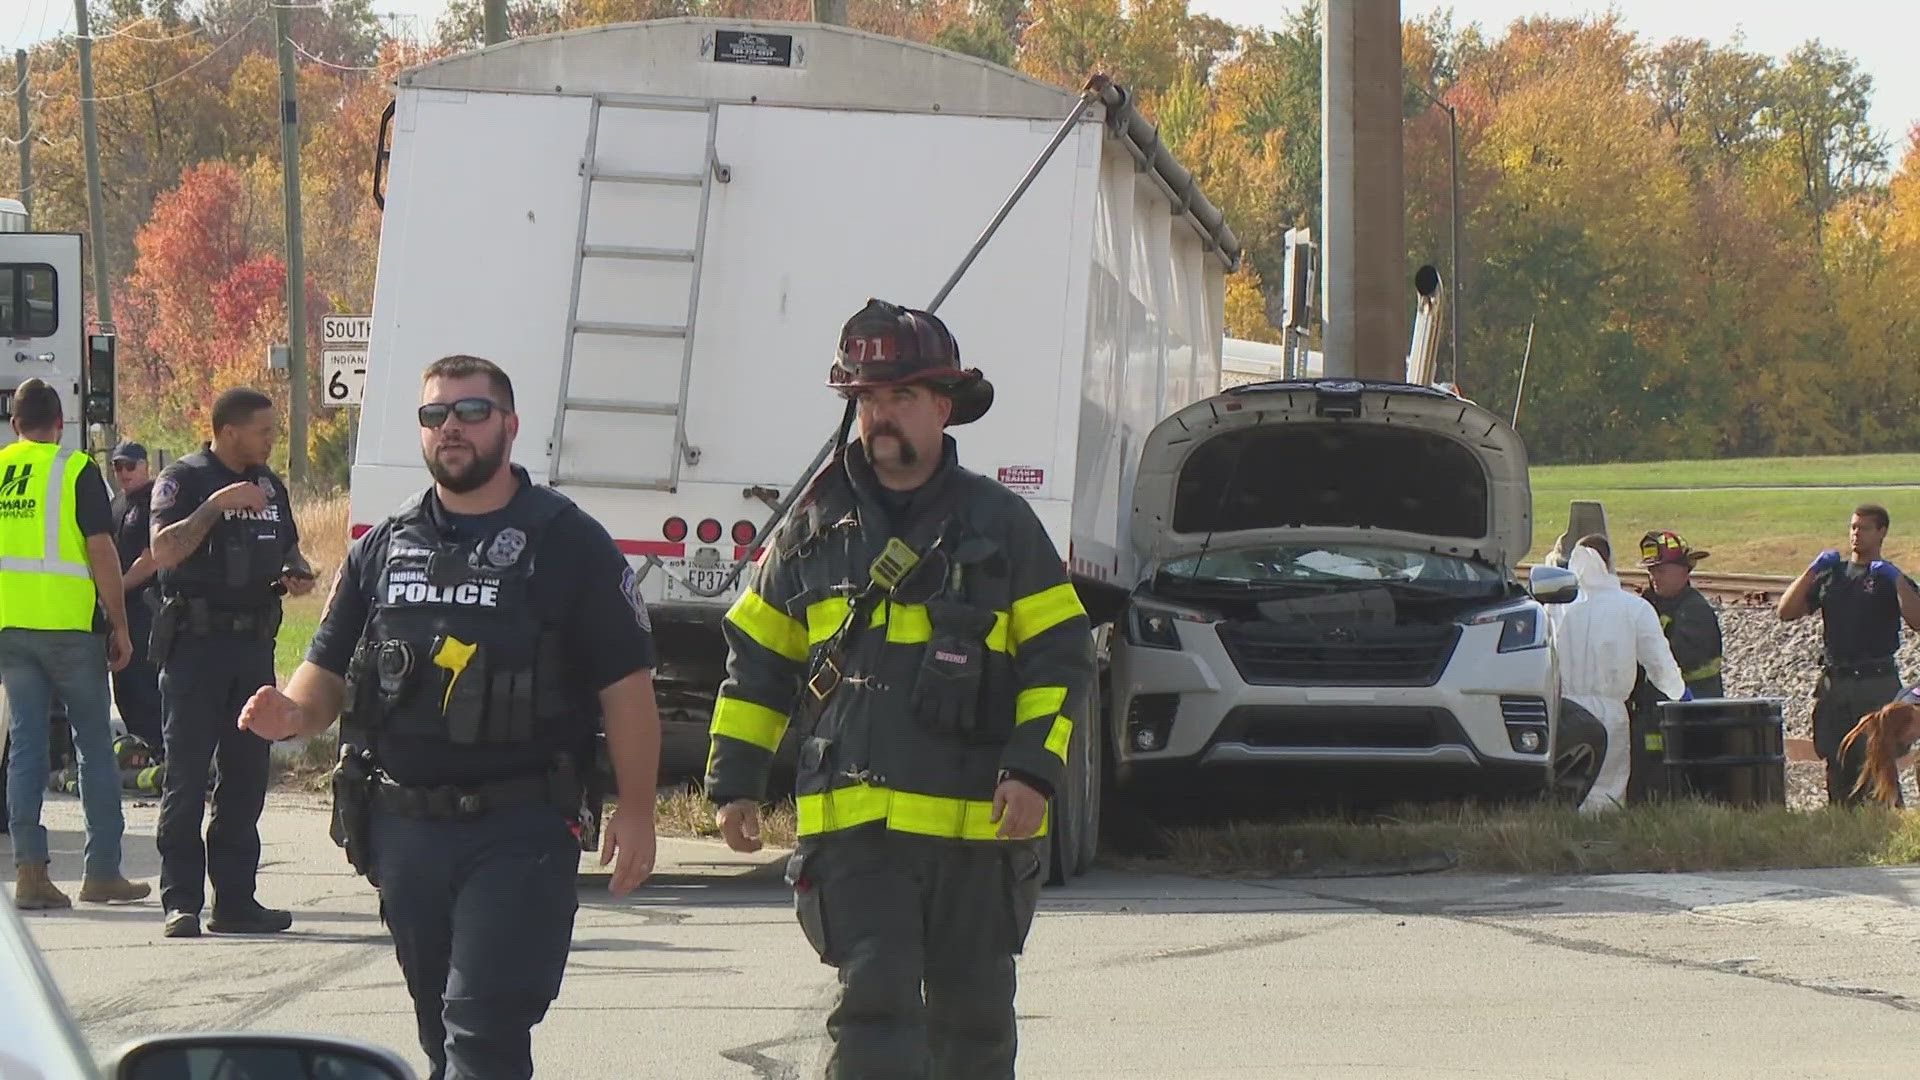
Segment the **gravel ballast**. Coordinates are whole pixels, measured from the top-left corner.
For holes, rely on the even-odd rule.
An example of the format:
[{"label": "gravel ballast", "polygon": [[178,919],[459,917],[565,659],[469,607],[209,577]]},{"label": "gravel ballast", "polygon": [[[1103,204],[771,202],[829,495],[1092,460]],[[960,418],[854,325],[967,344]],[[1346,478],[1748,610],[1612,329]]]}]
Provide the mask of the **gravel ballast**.
[{"label": "gravel ballast", "polygon": [[[1791,623],[1781,623],[1771,606],[1715,603],[1720,609],[1725,661],[1723,681],[1728,698],[1775,697],[1784,699],[1785,734],[1789,738],[1811,739],[1812,692],[1818,677],[1821,651],[1821,620],[1817,614]],[[1788,762],[1788,803],[1797,808],[1813,808],[1826,804],[1824,768],[1820,762]],[[1905,633],[1898,657],[1903,678],[1909,686],[1920,671],[1920,635]],[[1910,773],[1902,777],[1909,806],[1920,805],[1920,795]]]}]

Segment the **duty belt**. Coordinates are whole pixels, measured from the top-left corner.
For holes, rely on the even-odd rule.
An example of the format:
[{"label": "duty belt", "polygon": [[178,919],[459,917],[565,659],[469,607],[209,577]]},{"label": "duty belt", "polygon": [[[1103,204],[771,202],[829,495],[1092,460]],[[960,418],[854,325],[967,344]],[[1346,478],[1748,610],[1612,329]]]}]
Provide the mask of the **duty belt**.
[{"label": "duty belt", "polygon": [[181,630],[195,636],[226,635],[245,637],[273,638],[279,627],[282,613],[276,605],[265,605],[254,607],[220,607],[201,597],[185,597],[174,600],[183,607]]},{"label": "duty belt", "polygon": [[468,786],[413,787],[401,785],[381,776],[372,789],[374,804],[384,810],[407,817],[445,818],[476,815],[495,810],[528,806],[551,805],[558,809],[569,809],[557,789],[559,778],[551,775],[485,782]]},{"label": "duty belt", "polygon": [[1823,661],[1823,671],[1831,676],[1846,678],[1863,678],[1889,676],[1898,676],[1899,670],[1895,659],[1891,657],[1862,660],[1840,661],[1828,658]]}]

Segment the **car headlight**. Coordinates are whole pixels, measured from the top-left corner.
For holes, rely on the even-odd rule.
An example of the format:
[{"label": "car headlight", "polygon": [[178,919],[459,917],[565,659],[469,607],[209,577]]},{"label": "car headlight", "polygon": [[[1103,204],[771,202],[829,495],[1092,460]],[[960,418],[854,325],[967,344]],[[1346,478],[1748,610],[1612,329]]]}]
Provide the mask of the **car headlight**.
[{"label": "car headlight", "polygon": [[1131,644],[1147,647],[1180,651],[1181,645],[1176,622],[1182,617],[1169,610],[1136,604],[1131,607],[1127,624],[1127,639]]},{"label": "car headlight", "polygon": [[1471,625],[1486,625],[1498,622],[1502,627],[1497,646],[1497,652],[1507,653],[1543,647],[1546,645],[1545,622],[1540,608],[1534,604],[1483,613],[1473,618]]}]

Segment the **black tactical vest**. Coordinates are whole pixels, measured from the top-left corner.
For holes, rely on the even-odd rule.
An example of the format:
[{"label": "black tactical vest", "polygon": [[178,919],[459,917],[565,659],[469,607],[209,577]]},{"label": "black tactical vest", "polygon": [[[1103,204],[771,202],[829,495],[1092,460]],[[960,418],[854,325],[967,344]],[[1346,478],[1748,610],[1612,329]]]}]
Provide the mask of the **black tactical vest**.
[{"label": "black tactical vest", "polygon": [[1818,587],[1817,602],[1823,616],[1823,633],[1827,658],[1837,662],[1856,662],[1891,658],[1899,648],[1901,619],[1897,591],[1893,583],[1864,572],[1865,568],[1849,574],[1849,564],[1828,571]]},{"label": "black tactical vest", "polygon": [[[280,601],[276,589],[293,546],[294,527],[292,509],[286,488],[263,469],[253,469],[249,478],[267,492],[267,505],[263,511],[228,511],[214,524],[199,547],[175,567],[159,574],[162,595],[201,598],[223,608],[277,607]],[[203,450],[180,460],[200,473],[219,468],[211,453]]]},{"label": "black tactical vest", "polygon": [[573,503],[552,489],[524,482],[491,535],[459,543],[447,540],[440,525],[438,502],[425,492],[396,515],[383,550],[368,553],[375,580],[370,617],[348,672],[348,710],[342,725],[370,733],[441,738],[457,745],[512,745],[553,738],[552,726],[573,717],[584,723],[592,714],[571,700],[558,628],[542,624],[529,585],[547,527]]}]

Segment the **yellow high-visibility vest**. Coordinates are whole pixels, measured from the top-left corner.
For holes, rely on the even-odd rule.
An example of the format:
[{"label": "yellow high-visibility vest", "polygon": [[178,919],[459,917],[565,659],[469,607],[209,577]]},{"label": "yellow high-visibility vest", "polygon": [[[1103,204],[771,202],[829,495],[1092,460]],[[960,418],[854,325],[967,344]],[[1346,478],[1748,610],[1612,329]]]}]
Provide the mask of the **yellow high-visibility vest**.
[{"label": "yellow high-visibility vest", "polygon": [[21,440],[0,450],[0,629],[92,630],[97,593],[77,517],[77,481],[88,457],[55,444]]}]

